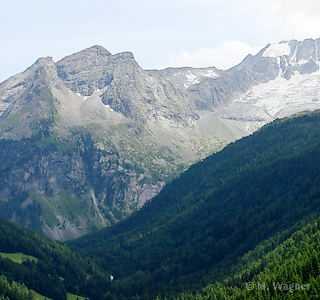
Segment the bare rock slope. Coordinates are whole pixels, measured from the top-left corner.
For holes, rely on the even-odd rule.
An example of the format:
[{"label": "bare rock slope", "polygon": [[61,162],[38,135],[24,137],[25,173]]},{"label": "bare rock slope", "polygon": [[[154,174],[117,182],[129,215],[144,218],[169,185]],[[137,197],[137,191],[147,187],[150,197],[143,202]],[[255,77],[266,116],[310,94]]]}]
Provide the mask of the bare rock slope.
[{"label": "bare rock slope", "polygon": [[228,143],[251,133],[276,118],[286,116],[305,110],[319,109],[319,87],[320,81],[318,39],[301,41],[291,41],[267,46],[255,56],[248,55],[242,63],[227,71],[218,70],[214,67],[198,69],[194,68],[170,68],[163,70],[142,70],[134,59],[133,54],[128,52],[113,55],[101,46],[95,46],[67,57],[55,63],[50,57],[40,59],[26,71],[11,78],[0,84],[0,162],[0,215],[41,231],[53,238],[64,240],[73,238],[114,223],[141,207],[162,189],[165,184],[195,162],[222,148]]}]

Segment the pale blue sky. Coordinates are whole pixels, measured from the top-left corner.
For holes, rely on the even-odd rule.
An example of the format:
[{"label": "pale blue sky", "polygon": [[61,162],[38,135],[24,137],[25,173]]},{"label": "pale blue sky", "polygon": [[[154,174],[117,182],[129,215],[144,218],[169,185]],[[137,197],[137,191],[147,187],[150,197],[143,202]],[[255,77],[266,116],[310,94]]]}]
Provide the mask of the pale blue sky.
[{"label": "pale blue sky", "polygon": [[55,62],[66,56],[94,45],[101,45],[113,54],[126,51],[132,51],[141,68],[148,69],[170,66],[192,66],[196,67],[215,66],[222,69],[230,68],[241,61],[249,52],[254,53],[269,43],[274,43],[282,40],[295,39],[302,40],[309,37],[320,38],[320,1],[316,0],[196,0],[120,0],[114,1],[104,0],[28,0],[0,0],[0,82],[11,76],[23,71],[31,65],[40,57],[52,56]]}]

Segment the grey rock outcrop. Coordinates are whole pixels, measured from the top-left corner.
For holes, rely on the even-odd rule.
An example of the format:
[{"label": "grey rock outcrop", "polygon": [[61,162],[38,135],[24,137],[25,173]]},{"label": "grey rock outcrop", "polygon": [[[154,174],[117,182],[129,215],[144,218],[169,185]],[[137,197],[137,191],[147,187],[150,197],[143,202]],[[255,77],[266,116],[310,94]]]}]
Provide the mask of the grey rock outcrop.
[{"label": "grey rock outcrop", "polygon": [[54,63],[50,57],[40,59],[26,71],[11,78],[0,84],[0,161],[2,165],[0,175],[0,213],[31,228],[36,228],[52,238],[64,240],[73,238],[117,222],[142,206],[161,190],[166,183],[186,169],[191,164],[222,148],[228,143],[251,133],[278,117],[288,116],[300,111],[320,108],[319,39],[300,42],[294,40],[266,46],[256,56],[249,55],[238,65],[225,72],[216,68],[170,68],[163,70],[143,70],[135,60],[133,54],[128,52],[113,55],[101,46],[95,46],[72,55]]}]

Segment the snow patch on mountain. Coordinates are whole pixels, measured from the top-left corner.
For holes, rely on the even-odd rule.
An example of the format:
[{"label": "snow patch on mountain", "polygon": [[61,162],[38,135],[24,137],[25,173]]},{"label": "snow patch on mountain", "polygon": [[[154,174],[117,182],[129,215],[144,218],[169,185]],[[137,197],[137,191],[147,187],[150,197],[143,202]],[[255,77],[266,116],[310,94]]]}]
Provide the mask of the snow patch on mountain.
[{"label": "snow patch on mountain", "polygon": [[220,76],[213,70],[207,70],[207,73],[202,73],[198,74],[201,75],[205,77],[212,78],[217,78]]},{"label": "snow patch on mountain", "polygon": [[264,52],[262,55],[264,57],[272,57],[274,58],[287,55],[288,57],[290,54],[290,50],[291,50],[289,45],[287,41],[286,43],[282,43],[270,45]]},{"label": "snow patch on mountain", "polygon": [[222,119],[240,122],[245,125],[245,130],[250,134],[262,126],[278,118],[286,117],[303,111],[320,109],[320,70],[309,74],[302,74],[298,72],[294,73],[289,80],[283,77],[279,76],[265,83],[256,85],[243,94],[239,95],[227,106],[221,108],[215,114]]},{"label": "snow patch on mountain", "polygon": [[256,117],[260,116],[263,119],[268,122],[276,118],[284,117],[297,112],[303,107],[303,111],[308,109],[312,110],[320,108],[320,70],[311,74],[304,74],[296,73],[288,80],[282,77],[278,77],[263,84],[257,85],[241,96],[233,101],[226,111],[234,113],[237,107],[238,118],[244,117],[244,111],[247,116],[254,111]]},{"label": "snow patch on mountain", "polygon": [[283,117],[295,112],[296,108],[303,106],[307,109],[308,108],[313,109],[320,108],[320,92],[319,88],[320,82],[320,72],[318,71],[310,75],[307,74],[303,75],[299,73],[296,73],[288,80],[279,77],[269,82],[253,87],[251,97],[257,100],[254,105],[262,109],[272,117]]},{"label": "snow patch on mountain", "polygon": [[[219,76],[215,71],[211,69],[205,70],[207,72],[202,71],[198,69],[194,69],[192,73],[191,70],[188,70],[188,73],[184,75],[187,79],[188,80],[184,82],[184,88],[186,88],[186,89],[193,85],[200,83],[201,78],[205,77],[210,78],[218,78]],[[181,75],[181,73],[177,74],[174,74],[174,76]]]},{"label": "snow patch on mountain", "polygon": [[187,81],[188,82],[184,83],[184,87],[187,88],[192,85],[196,84],[200,82],[198,76],[197,76],[194,74],[189,70],[187,74],[185,75],[187,79]]},{"label": "snow patch on mountain", "polygon": [[296,64],[299,65],[303,65],[307,63],[308,61],[304,59],[299,60]]}]

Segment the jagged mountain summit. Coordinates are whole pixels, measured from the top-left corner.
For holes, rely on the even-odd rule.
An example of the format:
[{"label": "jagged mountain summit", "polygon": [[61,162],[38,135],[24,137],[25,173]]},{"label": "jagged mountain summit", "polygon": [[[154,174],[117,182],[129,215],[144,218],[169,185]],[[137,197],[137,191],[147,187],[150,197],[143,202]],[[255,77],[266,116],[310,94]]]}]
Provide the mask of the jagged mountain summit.
[{"label": "jagged mountain summit", "polygon": [[176,69],[172,68],[160,71],[161,76],[174,83],[176,87],[193,95],[196,100],[197,108],[204,111],[209,109],[224,120],[234,120],[246,123],[245,127],[249,132],[266,123],[276,118],[290,115],[299,111],[318,108],[318,99],[319,73],[320,39],[314,40],[308,39],[301,42],[294,40],[267,45],[255,56],[249,55],[238,65],[225,72],[212,67],[203,69],[187,68]]},{"label": "jagged mountain summit", "polygon": [[313,40],[310,39],[300,42],[294,40],[268,46],[260,51],[255,57],[249,56],[234,69],[240,70],[247,67],[257,70],[265,70],[270,73],[271,80],[252,87],[245,93],[234,99],[228,107],[221,110],[218,116],[223,116],[232,117],[236,119],[245,119],[250,120],[254,116],[268,123],[270,119],[285,117],[304,110],[313,110],[319,107],[319,82],[320,84],[319,59],[320,52],[319,50],[320,40]]},{"label": "jagged mountain summit", "polygon": [[[170,82],[141,69],[130,52],[113,55],[101,47],[95,46],[55,62],[49,57],[40,59],[26,71],[7,80],[0,85],[1,116],[0,114],[1,160],[2,165],[0,187],[0,211],[3,216],[39,230],[53,238],[65,240],[114,223],[141,206],[159,192],[166,182],[181,172],[193,162],[223,147],[228,142],[220,137],[227,131],[232,139],[236,138],[231,128],[227,127],[206,133],[206,127],[196,125],[200,118],[192,98],[174,87]],[[220,136],[214,132],[221,132]]]},{"label": "jagged mountain summit", "polygon": [[73,238],[114,223],[142,206],[161,190],[164,185],[191,164],[222,148],[228,143],[251,133],[278,117],[286,116],[301,111],[319,108],[319,40],[291,41],[267,46],[254,56],[248,55],[242,63],[226,71],[211,68],[170,68],[163,70],[143,70],[135,60],[133,54],[128,52],[113,55],[101,46],[92,47],[55,62],[49,57],[40,59],[24,72],[12,77],[0,84],[0,135],[1,139],[0,212],[2,216],[43,232],[49,237],[64,240]]}]

